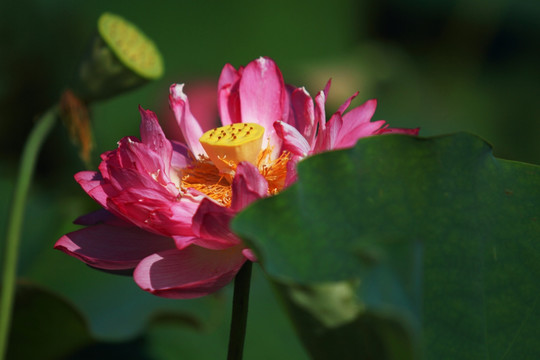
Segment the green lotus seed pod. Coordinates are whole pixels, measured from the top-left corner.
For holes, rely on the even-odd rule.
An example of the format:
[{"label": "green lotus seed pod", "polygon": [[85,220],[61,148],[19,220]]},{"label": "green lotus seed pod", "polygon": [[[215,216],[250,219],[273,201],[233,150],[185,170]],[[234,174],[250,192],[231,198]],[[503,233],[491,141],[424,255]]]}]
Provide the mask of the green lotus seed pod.
[{"label": "green lotus seed pod", "polygon": [[164,69],[163,61],[159,51],[153,42],[134,25],[117,15],[109,13],[103,13],[98,20],[98,34],[94,39],[89,50],[88,54],[81,64],[77,83],[73,88],[81,99],[88,102],[108,98],[139,86],[162,76]]},{"label": "green lotus seed pod", "polygon": [[110,13],[103,13],[98,20],[98,32],[123,64],[136,73],[145,78],[152,79],[156,79],[162,76],[164,68],[161,56],[153,41],[144,35],[137,27],[118,16]]}]

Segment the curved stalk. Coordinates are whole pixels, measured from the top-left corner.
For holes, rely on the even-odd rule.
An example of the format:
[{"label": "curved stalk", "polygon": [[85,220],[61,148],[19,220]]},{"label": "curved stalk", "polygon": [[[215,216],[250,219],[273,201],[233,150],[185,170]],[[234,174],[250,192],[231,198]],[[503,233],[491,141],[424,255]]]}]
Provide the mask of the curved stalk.
[{"label": "curved stalk", "polygon": [[57,108],[55,105],[45,113],[38,121],[32,130],[25,144],[21,160],[10,211],[5,244],[1,295],[0,296],[0,359],[4,359],[7,353],[8,338],[11,320],[16,277],[17,260],[25,207],[27,196],[40,148],[53,126],[57,117]]}]

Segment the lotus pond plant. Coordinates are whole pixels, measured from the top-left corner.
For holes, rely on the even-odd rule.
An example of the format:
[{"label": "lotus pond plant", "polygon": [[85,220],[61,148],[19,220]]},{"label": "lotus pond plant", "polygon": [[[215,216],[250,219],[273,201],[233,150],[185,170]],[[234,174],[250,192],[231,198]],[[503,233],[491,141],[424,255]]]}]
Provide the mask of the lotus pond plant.
[{"label": "lotus pond plant", "polygon": [[159,296],[173,298],[191,298],[203,296],[218,290],[231,281],[246,261],[256,261],[256,256],[229,228],[230,221],[237,213],[255,200],[277,194],[296,180],[295,164],[302,158],[320,152],[353,146],[359,138],[388,133],[417,134],[418,129],[390,129],[384,120],[370,121],[376,109],[376,100],[370,100],[348,111],[353,95],[326,122],[325,105],[331,82],[313,99],[305,89],[286,85],[278,66],[271,58],[261,57],[238,69],[228,64],[223,68],[218,85],[218,105],[222,126],[214,129],[204,129],[190,111],[189,100],[183,91],[183,83],[170,86],[169,102],[186,142],[180,143],[166,139],[154,112],[141,108],[140,138],[126,137],[120,140],[117,149],[102,154],[98,171],[81,171],[74,176],[77,182],[103,209],[79,218],[75,222],[87,227],[65,235],[57,241],[55,248],[79,259],[93,267],[108,270],[132,270],[135,281],[143,289]]}]

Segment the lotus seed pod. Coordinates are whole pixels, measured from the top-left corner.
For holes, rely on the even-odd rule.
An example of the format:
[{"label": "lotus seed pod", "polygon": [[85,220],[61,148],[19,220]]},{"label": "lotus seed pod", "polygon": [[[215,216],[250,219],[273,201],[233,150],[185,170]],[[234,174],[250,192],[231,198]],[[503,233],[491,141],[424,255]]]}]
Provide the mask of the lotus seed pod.
[{"label": "lotus seed pod", "polygon": [[246,161],[256,165],[258,155],[261,150],[265,129],[261,125],[254,123],[235,123],[210,130],[204,133],[200,139],[200,142],[209,157],[217,168],[223,173],[229,173],[231,170],[231,166],[235,165],[242,161]]},{"label": "lotus seed pod", "polygon": [[87,56],[80,65],[78,84],[73,88],[84,101],[93,101],[111,97],[128,90],[132,89],[162,76],[164,69],[163,61],[160,53],[155,44],[134,25],[117,15],[109,13],[103,13],[98,20],[98,35],[94,38]]}]

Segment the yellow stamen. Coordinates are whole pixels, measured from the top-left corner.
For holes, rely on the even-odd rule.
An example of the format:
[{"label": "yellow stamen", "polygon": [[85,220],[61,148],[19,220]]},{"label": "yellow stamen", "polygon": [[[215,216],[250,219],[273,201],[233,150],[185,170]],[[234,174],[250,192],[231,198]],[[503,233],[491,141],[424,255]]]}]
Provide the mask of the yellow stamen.
[{"label": "yellow stamen", "polygon": [[261,125],[254,123],[236,123],[206,131],[199,140],[211,160],[221,173],[231,174],[234,170],[235,165],[242,161],[247,161],[257,166],[257,158],[261,148],[265,129]]},{"label": "yellow stamen", "polygon": [[276,159],[272,159],[273,147],[269,146],[261,150],[264,128],[258,124],[246,123],[237,123],[208,131],[199,139],[209,157],[201,156],[194,160],[191,166],[183,169],[180,175],[182,189],[192,188],[200,191],[216,201],[227,207],[231,206],[232,190],[231,185],[238,162],[247,161],[254,164],[267,181],[269,186],[267,195],[275,195],[283,189],[287,173],[287,164],[290,159],[290,152],[284,152]]},{"label": "yellow stamen", "polygon": [[188,188],[192,188],[202,192],[211,198],[219,202],[226,207],[230,206],[232,192],[231,189],[231,184],[226,177],[220,174],[218,168],[207,158],[203,157],[194,162],[193,166],[183,169],[181,176],[181,187],[185,189]]},{"label": "yellow stamen", "polygon": [[287,164],[290,159],[290,152],[283,152],[276,160],[271,160],[272,152],[272,147],[268,147],[259,153],[257,163],[257,167],[260,173],[264,176],[268,183],[269,186],[268,195],[274,195],[280,192],[283,188],[285,183],[287,172]]}]

